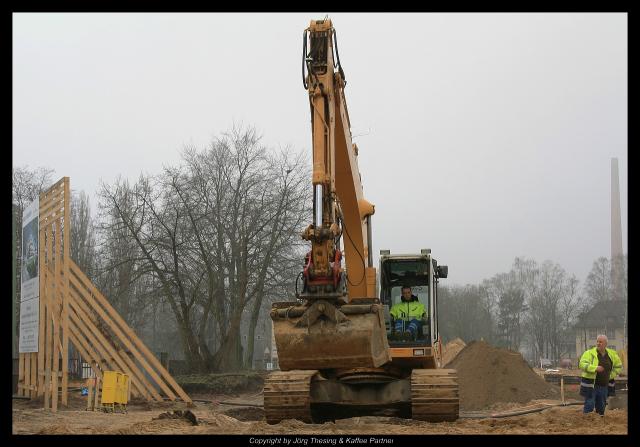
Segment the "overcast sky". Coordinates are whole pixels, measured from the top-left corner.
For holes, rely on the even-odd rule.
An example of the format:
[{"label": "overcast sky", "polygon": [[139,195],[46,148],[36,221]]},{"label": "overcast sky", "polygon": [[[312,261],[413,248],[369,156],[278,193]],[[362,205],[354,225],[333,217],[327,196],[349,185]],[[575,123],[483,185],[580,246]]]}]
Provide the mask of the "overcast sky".
[{"label": "overcast sky", "polygon": [[[475,283],[509,269],[516,256],[557,262],[583,282],[597,256],[610,256],[610,177],[612,156],[619,160],[623,245],[627,253],[627,14],[361,14],[329,14],[337,31],[340,58],[348,82],[345,90],[366,198],[377,206],[373,221],[374,253],[384,248],[402,254],[430,247],[440,264],[449,264],[449,284]],[[119,175],[135,180],[141,172],[158,173],[164,164],[177,164],[185,143],[201,147],[237,122],[256,126],[270,147],[287,146],[311,153],[310,109],[301,78],[302,35],[310,20],[325,17],[323,12],[298,14],[35,14],[13,14],[13,165],[55,169],[54,180],[69,175],[72,189],[90,194],[95,212],[95,196],[100,180],[110,183]]]}]

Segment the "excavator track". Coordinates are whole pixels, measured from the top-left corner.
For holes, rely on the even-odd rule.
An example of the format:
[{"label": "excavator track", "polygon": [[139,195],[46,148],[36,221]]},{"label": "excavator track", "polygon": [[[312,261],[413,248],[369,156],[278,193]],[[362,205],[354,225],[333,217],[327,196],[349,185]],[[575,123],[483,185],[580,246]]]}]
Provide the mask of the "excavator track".
[{"label": "excavator track", "polygon": [[310,405],[310,390],[312,377],[319,371],[316,370],[292,370],[288,371],[279,371],[273,372],[265,379],[264,386],[264,408],[266,421],[270,424],[275,424],[286,419],[297,419],[309,423],[313,422]]},{"label": "excavator track", "polygon": [[412,419],[434,422],[453,421],[458,420],[459,414],[459,392],[457,378],[457,371],[452,369],[416,369],[412,371],[411,380],[411,397]]}]

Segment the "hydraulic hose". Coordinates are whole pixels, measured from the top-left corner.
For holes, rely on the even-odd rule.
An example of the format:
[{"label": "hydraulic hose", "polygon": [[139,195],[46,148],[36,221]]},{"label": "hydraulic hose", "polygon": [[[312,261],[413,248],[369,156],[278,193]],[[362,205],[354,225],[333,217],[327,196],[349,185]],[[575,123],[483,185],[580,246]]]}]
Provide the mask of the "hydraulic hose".
[{"label": "hydraulic hose", "polygon": [[303,85],[305,90],[308,90],[308,84],[306,78],[305,70],[306,62],[307,38],[307,31],[306,29],[303,33],[303,40],[302,61],[302,77]]},{"label": "hydraulic hose", "polygon": [[569,402],[557,404],[550,404],[540,407],[528,409],[524,409],[515,411],[500,413],[478,414],[460,415],[460,419],[482,419],[499,418],[503,418],[527,414],[538,412],[554,407],[561,406],[581,405],[584,403],[579,401],[575,401],[573,402]]}]

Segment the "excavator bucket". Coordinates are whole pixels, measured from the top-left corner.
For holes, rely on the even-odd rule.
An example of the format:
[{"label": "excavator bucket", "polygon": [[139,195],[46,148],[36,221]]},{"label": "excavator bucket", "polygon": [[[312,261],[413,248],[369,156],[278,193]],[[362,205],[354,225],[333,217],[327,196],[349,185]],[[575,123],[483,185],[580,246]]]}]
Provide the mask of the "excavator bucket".
[{"label": "excavator bucket", "polygon": [[369,300],[363,304],[347,304],[339,306],[325,300],[318,300],[310,304],[287,303],[274,303],[271,314],[280,370],[311,370],[366,367],[378,367],[392,360],[386,336],[382,306],[375,300]]}]

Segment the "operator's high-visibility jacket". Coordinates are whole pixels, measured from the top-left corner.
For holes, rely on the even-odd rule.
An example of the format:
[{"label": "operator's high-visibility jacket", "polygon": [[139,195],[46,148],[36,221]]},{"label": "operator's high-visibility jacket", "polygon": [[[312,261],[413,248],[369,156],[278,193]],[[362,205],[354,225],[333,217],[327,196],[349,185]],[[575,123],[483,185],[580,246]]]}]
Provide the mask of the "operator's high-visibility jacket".
[{"label": "operator's high-visibility jacket", "polygon": [[[583,353],[579,361],[579,367],[582,371],[580,394],[585,395],[594,388],[595,381],[597,373],[596,369],[599,363],[598,356],[597,347],[593,347]],[[608,389],[608,395],[615,395],[615,378],[620,372],[622,368],[622,363],[616,351],[612,349],[605,348],[612,364],[612,368],[609,376]]]},{"label": "operator's high-visibility jacket", "polygon": [[426,312],[425,305],[419,302],[417,297],[412,296],[412,301],[406,302],[402,301],[393,305],[390,311],[391,316],[396,320],[401,319],[408,321],[415,319],[421,319]]}]

